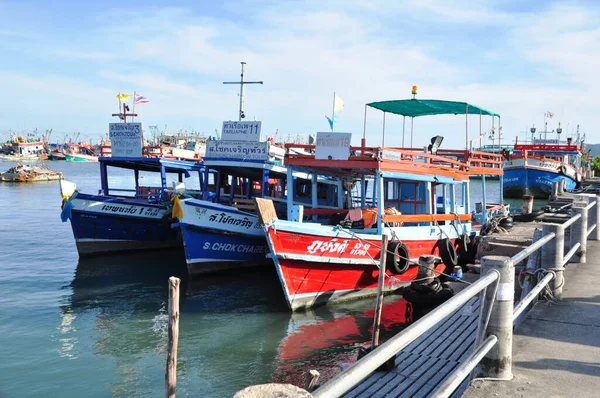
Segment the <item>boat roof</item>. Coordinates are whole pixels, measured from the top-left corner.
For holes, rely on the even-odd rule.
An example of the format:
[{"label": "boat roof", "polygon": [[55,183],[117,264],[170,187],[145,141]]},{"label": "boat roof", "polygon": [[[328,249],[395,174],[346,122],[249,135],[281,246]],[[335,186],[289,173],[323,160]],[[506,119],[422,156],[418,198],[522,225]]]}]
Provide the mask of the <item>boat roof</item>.
[{"label": "boat roof", "polygon": [[416,117],[434,115],[452,114],[456,115],[469,114],[477,114],[500,117],[500,115],[489,110],[464,102],[429,99],[406,99],[404,100],[392,100],[368,103],[367,106],[389,113],[412,117]]},{"label": "boat roof", "polygon": [[[438,150],[436,155],[411,149],[384,147],[350,147],[351,155],[346,159],[315,159],[315,145],[297,144],[286,144],[287,151],[285,159],[286,166],[292,167],[296,170],[304,170],[324,175],[349,176],[356,178],[372,175],[379,173],[385,177],[409,180],[448,183],[454,183],[467,180],[474,175],[503,175],[501,155],[461,150]],[[313,154],[298,154],[291,150],[300,148],[307,150]]]},{"label": "boat roof", "polygon": [[164,166],[167,172],[180,172],[194,170],[200,171],[205,169],[202,162],[163,158],[123,157],[100,157],[98,162],[114,167],[144,171],[156,172],[160,172],[162,166]]}]

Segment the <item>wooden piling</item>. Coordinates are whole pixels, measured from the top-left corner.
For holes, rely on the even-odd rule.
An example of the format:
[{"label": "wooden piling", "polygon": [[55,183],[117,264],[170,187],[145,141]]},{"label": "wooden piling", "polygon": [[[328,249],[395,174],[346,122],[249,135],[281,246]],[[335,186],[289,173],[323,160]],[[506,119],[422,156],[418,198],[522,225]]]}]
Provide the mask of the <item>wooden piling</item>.
[{"label": "wooden piling", "polygon": [[532,213],[533,209],[534,196],[532,195],[524,195],[522,198],[522,205],[521,214],[527,214]]},{"label": "wooden piling", "polygon": [[317,387],[318,381],[320,377],[320,373],[316,370],[310,370],[307,374],[306,381],[304,389],[309,392],[312,392]]},{"label": "wooden piling", "polygon": [[165,378],[165,397],[170,398],[174,398],[176,394],[177,353],[178,347],[179,323],[179,315],[180,279],[175,277],[169,277],[169,291],[168,314],[169,318],[168,341],[168,348]]},{"label": "wooden piling", "polygon": [[381,317],[383,302],[384,290],[386,267],[387,252],[388,240],[388,236],[384,234],[382,238],[382,243],[380,257],[377,298],[375,310],[375,314],[374,318],[372,340],[372,348],[374,349],[378,346],[379,338],[379,333]]}]

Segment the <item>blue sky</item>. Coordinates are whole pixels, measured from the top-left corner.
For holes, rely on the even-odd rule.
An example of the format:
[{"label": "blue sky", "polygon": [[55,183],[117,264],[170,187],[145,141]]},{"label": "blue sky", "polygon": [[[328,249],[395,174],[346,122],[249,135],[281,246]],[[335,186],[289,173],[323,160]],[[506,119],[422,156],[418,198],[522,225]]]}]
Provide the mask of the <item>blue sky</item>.
[{"label": "blue sky", "polygon": [[[466,101],[502,114],[503,136],[511,139],[534,123],[542,128],[544,111],[556,114],[548,125],[552,130],[560,120],[570,132],[579,123],[591,142],[598,142],[594,129],[600,65],[600,4],[593,1],[488,1],[484,2],[423,0],[417,1],[273,1],[269,0],[213,1],[117,1],[89,2],[61,1],[0,1],[0,137],[7,132],[54,128],[56,138],[75,131],[94,140],[105,134],[117,106],[116,93],[137,91],[152,101],[137,108],[146,125],[168,126],[169,130],[186,129],[214,134],[224,120],[237,119],[238,88],[221,84],[239,78],[240,61],[248,62],[247,79],[265,81],[264,86],[248,86],[245,109],[248,118],[263,121],[263,133],[295,136],[327,130],[325,115],[330,113],[333,91],[345,101],[345,108],[338,118],[337,131],[352,132],[356,144],[363,133],[364,104],[373,101],[409,98],[411,85],[419,85],[419,97]],[[465,121],[463,116],[439,116],[415,119],[415,145],[425,145],[433,135],[445,135],[447,148],[463,146]],[[367,116],[367,139],[372,145],[381,143],[382,114],[372,109]],[[402,117],[386,117],[386,145],[400,145]],[[469,134],[472,139],[479,134],[479,117],[469,117]],[[483,120],[483,131],[491,128],[491,120]]]}]

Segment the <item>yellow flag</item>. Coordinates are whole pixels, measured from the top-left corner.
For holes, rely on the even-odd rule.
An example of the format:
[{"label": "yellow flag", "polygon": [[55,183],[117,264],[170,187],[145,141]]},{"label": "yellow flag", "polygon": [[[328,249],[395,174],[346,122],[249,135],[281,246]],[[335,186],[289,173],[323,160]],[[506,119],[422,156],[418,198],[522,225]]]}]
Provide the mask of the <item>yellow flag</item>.
[{"label": "yellow flag", "polygon": [[128,100],[129,99],[129,95],[124,93],[120,93],[117,95],[117,99],[122,102],[124,102]]},{"label": "yellow flag", "polygon": [[334,112],[337,113],[341,112],[344,108],[344,103],[342,99],[337,95],[335,95],[334,106]]},{"label": "yellow flag", "polygon": [[173,200],[173,204],[172,213],[171,217],[180,219],[183,217],[183,213],[182,208],[180,202],[180,196],[179,194],[175,196],[174,196],[172,200]]}]

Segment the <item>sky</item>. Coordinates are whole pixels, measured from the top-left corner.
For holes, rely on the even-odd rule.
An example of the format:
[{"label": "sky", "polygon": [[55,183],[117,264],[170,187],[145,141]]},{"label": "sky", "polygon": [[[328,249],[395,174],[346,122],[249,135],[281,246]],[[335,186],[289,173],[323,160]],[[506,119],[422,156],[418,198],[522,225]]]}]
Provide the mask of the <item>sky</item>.
[{"label": "sky", "polygon": [[[169,131],[192,130],[212,135],[221,130],[222,121],[238,119],[239,86],[221,84],[239,79],[241,61],[247,62],[246,80],[264,80],[264,85],[247,85],[244,95],[246,120],[262,120],[262,136],[297,137],[328,130],[334,91],[345,103],[334,130],[352,133],[353,144],[358,144],[365,131],[368,145],[382,145],[383,113],[370,108],[364,130],[365,103],[410,98],[412,85],[418,85],[418,97],[468,102],[501,114],[503,144],[508,144],[533,125],[542,130],[546,111],[554,114],[547,127],[553,131],[561,121],[565,133],[574,133],[578,124],[590,143],[600,142],[594,121],[598,109],[596,94],[600,89],[600,1],[491,0],[479,2],[460,0],[369,0],[322,0],[156,1],[0,1],[0,139],[13,132],[53,129],[52,142],[77,133],[96,141],[106,134],[118,106],[116,94],[136,91],[151,101],[136,108],[146,128],[154,124]],[[414,146],[425,146],[433,135],[445,136],[444,148],[465,147],[465,128],[477,147],[480,130],[490,145],[491,118],[468,117],[451,115],[414,118]],[[386,115],[385,145],[400,146],[402,139],[402,116]],[[406,131],[408,144],[411,126],[407,120]]]}]

